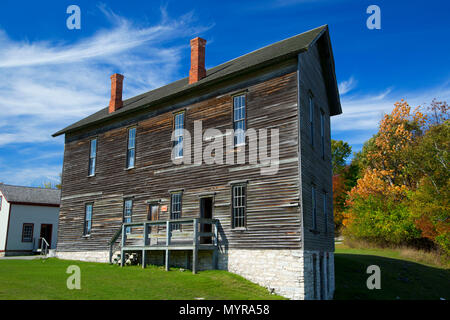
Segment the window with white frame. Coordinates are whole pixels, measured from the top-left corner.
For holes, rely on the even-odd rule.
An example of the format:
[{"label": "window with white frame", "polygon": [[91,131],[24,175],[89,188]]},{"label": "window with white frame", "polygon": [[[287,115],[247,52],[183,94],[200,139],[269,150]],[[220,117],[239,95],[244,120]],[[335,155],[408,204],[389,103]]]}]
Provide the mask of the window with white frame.
[{"label": "window with white frame", "polygon": [[97,139],[95,138],[90,141],[90,148],[89,167],[89,176],[93,176],[95,175],[96,161],[97,143]]},{"label": "window with white frame", "polygon": [[[182,214],[182,192],[175,192],[171,194],[171,205],[170,218],[173,219],[180,219]],[[180,224],[174,224],[176,223],[172,224],[172,230],[180,230]]]},{"label": "window with white frame", "polygon": [[173,144],[174,150],[174,157],[177,158],[182,158],[183,156],[183,147],[184,129],[185,113],[181,112],[174,115],[174,146]]},{"label": "window with white frame", "polygon": [[237,146],[245,144],[246,116],[246,102],[245,95],[244,94],[233,97],[233,118],[234,140],[234,145]]},{"label": "window with white frame", "polygon": [[136,141],[136,128],[132,128],[128,129],[128,136],[127,155],[127,168],[134,168],[135,166],[135,150],[136,144],[135,139]]},{"label": "window with white frame", "polygon": [[32,223],[25,223],[23,224],[22,235],[22,242],[32,242],[33,240],[33,234],[34,224]]},{"label": "window with white frame", "polygon": [[[128,199],[124,200],[123,218],[123,222],[126,223],[131,223],[132,221],[132,216],[133,200],[131,199]],[[127,227],[126,229],[126,233],[130,233],[131,231],[131,227]]]},{"label": "window with white frame", "polygon": [[94,204],[90,203],[85,205],[85,210],[84,229],[83,233],[84,235],[88,235],[91,233],[92,223],[93,205]]},{"label": "window with white frame", "polygon": [[246,203],[246,184],[238,184],[232,186],[232,228],[241,228],[245,227]]}]

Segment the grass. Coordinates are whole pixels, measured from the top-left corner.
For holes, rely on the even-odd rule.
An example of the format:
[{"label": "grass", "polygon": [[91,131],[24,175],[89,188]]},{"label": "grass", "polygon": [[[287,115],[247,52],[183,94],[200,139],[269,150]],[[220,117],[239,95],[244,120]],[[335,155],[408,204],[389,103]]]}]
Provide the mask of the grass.
[{"label": "grass", "polygon": [[[194,275],[189,271],[181,272],[178,268],[166,273],[162,267],[150,266],[145,269],[136,266],[120,267],[108,264],[61,260],[52,258],[45,260],[0,260],[0,299],[69,299],[73,300],[82,299],[90,300],[127,299],[170,300],[174,299],[187,300],[200,299],[211,300],[243,300],[284,299],[279,296],[270,294],[266,289],[250,282],[241,277],[225,271],[204,271]],[[423,299],[450,299],[450,268],[434,263],[430,259],[422,257],[425,262],[417,262],[422,256],[401,249],[371,248],[352,248],[338,243],[335,254],[335,270],[336,286],[335,299],[340,300],[364,299],[368,300]],[[81,290],[67,290],[66,281],[69,276],[66,272],[68,265],[78,265],[81,270]],[[378,265],[381,270],[381,290],[369,290],[365,284],[370,275],[365,272],[369,265]]]},{"label": "grass", "polygon": [[[237,299],[241,300],[284,299],[279,296],[270,294],[268,290],[229,272],[216,270],[212,271],[202,271],[195,275],[189,271],[181,272],[178,268],[166,273],[161,267],[150,266],[145,269],[137,266],[120,267],[108,264],[61,260],[53,258],[45,260],[0,260],[0,300],[25,299],[61,300],[66,299],[76,300],[80,299],[84,300],[99,299],[99,300],[120,299],[173,300],[171,299],[190,300],[202,298],[208,300],[220,300]],[[81,290],[69,290],[65,284],[70,274],[66,274],[66,270],[69,265],[76,265],[80,267],[81,273]]]},{"label": "grass", "polygon": [[[359,249],[340,244],[336,246],[335,258],[336,286],[335,299],[342,300],[354,299],[383,300],[408,299],[450,299],[450,270],[444,266],[430,262],[428,258],[426,262],[417,262],[417,255],[410,252],[405,253],[402,249],[389,249],[369,248]],[[365,272],[369,265],[379,265],[381,272],[381,290],[368,290],[366,284],[367,279],[370,275]]]}]

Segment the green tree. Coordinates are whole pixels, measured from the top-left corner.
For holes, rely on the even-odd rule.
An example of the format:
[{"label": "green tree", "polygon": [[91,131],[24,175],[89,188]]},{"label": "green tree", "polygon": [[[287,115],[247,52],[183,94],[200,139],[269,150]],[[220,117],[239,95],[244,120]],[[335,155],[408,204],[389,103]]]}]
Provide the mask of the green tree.
[{"label": "green tree", "polygon": [[332,140],[331,142],[332,164],[332,171],[334,175],[342,173],[346,166],[346,161],[349,156],[351,153],[352,149],[350,145],[348,143],[341,140]]}]

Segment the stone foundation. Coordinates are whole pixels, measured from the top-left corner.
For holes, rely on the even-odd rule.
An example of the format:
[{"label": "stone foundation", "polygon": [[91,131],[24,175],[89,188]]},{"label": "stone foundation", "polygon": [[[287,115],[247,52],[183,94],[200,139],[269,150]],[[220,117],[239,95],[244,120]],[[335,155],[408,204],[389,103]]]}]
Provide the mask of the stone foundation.
[{"label": "stone foundation", "polygon": [[[288,298],[297,300],[308,299],[332,299],[334,292],[334,253],[328,252],[293,250],[251,249],[232,249],[219,253],[218,268],[232,272],[266,288],[270,291]],[[61,259],[76,260],[95,262],[109,262],[109,251],[65,252],[57,252],[56,256]],[[170,251],[170,266],[190,269],[192,261],[192,251]],[[212,269],[212,251],[199,251],[198,262],[198,270],[205,270]],[[147,264],[164,265],[164,251],[148,251],[147,256]]]},{"label": "stone foundation", "polygon": [[97,262],[108,263],[109,261],[109,251],[107,250],[102,250],[100,251],[82,251],[72,252],[60,251],[56,251],[56,257],[60,259],[67,260],[77,260],[91,262]]}]

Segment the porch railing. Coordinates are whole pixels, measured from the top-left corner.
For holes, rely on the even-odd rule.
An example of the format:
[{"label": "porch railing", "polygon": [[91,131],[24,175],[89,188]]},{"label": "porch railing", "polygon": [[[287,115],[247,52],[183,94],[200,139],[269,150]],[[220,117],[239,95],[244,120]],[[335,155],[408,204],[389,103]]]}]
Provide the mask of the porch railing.
[{"label": "porch railing", "polygon": [[[114,234],[109,243],[110,250],[109,255],[111,264],[115,246],[120,236],[120,244],[121,250],[142,250],[145,254],[145,250],[169,250],[173,249],[180,250],[184,249],[189,250],[193,250],[195,256],[198,249],[213,249],[218,247],[218,219],[193,218],[181,218],[183,219],[166,220],[150,221],[123,223],[120,229]],[[210,231],[205,231],[205,229],[210,229]],[[124,257],[121,258],[123,264]],[[130,229],[129,233],[125,232]],[[205,226],[212,226],[208,228]]]}]

